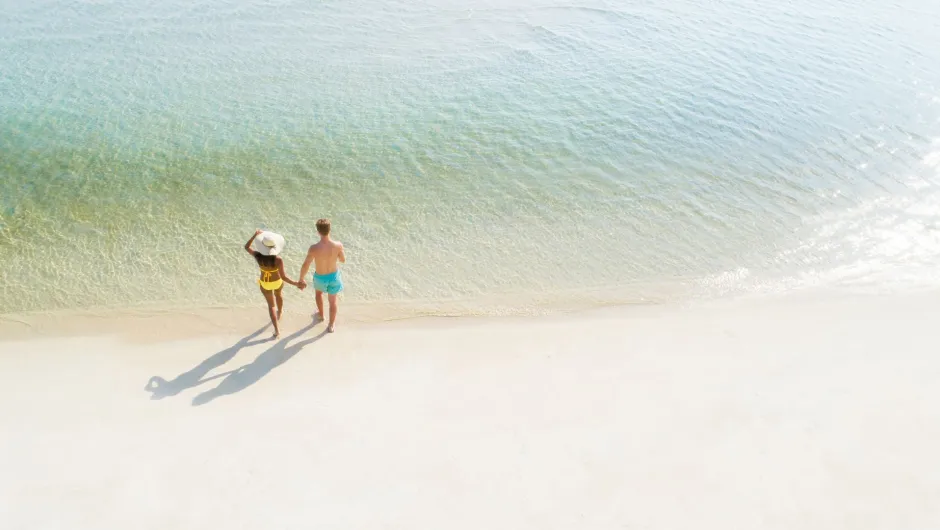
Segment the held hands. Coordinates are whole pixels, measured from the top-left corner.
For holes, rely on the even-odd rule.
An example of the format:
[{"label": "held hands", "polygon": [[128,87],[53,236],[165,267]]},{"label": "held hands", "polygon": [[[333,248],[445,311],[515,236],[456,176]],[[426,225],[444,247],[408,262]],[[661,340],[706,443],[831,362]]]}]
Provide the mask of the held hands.
[{"label": "held hands", "polygon": [[299,280],[301,281],[296,282],[296,287],[297,287],[302,291],[307,287],[307,283],[303,280]]}]

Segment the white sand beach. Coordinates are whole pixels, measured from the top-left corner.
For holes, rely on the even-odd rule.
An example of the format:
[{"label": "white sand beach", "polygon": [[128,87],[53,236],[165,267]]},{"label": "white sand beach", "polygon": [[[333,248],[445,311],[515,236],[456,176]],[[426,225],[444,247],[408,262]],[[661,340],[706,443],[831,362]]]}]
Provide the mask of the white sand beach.
[{"label": "white sand beach", "polygon": [[[854,297],[830,295],[737,301],[690,308],[663,306],[615,309],[555,317],[487,319],[431,319],[342,327],[332,336],[296,315],[287,316],[282,341],[265,342],[269,331],[173,335],[172,315],[120,322],[121,334],[5,334],[0,344],[0,525],[4,530],[81,529],[477,529],[929,529],[940,525],[940,293]],[[260,328],[266,317],[260,308],[250,331]]]}]

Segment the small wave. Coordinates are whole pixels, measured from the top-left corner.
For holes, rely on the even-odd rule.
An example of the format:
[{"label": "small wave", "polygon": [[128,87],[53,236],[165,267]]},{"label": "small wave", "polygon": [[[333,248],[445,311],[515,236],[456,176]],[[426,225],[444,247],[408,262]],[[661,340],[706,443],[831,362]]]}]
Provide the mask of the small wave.
[{"label": "small wave", "polygon": [[561,5],[557,6],[546,6],[534,8],[533,11],[552,11],[577,12],[595,15],[599,15],[613,19],[622,20],[628,18],[627,14],[623,12],[615,10],[589,6],[571,5]]}]

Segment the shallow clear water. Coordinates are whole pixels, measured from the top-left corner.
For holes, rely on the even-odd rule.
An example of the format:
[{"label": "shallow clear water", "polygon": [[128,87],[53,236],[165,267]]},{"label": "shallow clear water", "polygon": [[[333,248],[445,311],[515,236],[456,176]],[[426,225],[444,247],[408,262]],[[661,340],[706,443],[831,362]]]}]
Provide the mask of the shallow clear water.
[{"label": "shallow clear water", "polygon": [[318,217],[329,216],[348,249],[346,300],[367,304],[421,303],[427,312],[457,301],[486,313],[482,300],[503,296],[499,311],[528,310],[554,301],[630,303],[833,284],[883,288],[940,284],[940,41],[940,4],[929,0],[809,2],[599,1],[402,2],[198,1],[141,2],[0,0],[0,312],[107,306],[244,304],[257,302],[254,265],[239,248],[259,225],[285,234],[288,266],[295,274]]}]

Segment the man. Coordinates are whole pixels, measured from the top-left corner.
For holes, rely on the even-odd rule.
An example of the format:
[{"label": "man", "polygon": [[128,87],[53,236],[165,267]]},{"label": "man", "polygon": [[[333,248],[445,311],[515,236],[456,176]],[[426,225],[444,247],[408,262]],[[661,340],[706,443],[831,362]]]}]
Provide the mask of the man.
[{"label": "man", "polygon": [[320,238],[319,242],[309,247],[307,255],[300,272],[300,283],[301,289],[306,288],[307,284],[304,280],[312,262],[315,262],[315,272],[313,277],[316,294],[317,315],[320,320],[324,320],[323,301],[323,292],[327,293],[330,306],[330,313],[327,331],[331,333],[335,331],[335,322],[337,314],[337,294],[343,290],[342,280],[338,266],[338,262],[345,263],[345,257],[344,248],[341,242],[332,240],[330,236],[331,224],[329,219],[320,219],[315,223]]}]

